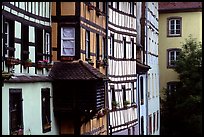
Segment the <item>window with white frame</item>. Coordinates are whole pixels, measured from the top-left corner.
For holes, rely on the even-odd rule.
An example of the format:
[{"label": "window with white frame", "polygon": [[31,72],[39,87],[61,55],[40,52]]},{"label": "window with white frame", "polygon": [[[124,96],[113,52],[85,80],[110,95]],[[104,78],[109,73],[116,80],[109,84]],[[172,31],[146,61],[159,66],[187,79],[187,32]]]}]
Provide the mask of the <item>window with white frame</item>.
[{"label": "window with white frame", "polygon": [[181,17],[178,17],[174,18],[169,18],[168,21],[168,36],[181,36]]},{"label": "window with white frame", "polygon": [[177,61],[178,56],[180,52],[180,49],[169,49],[167,50],[168,56],[168,62],[167,66],[168,68],[175,67],[175,61]]},{"label": "window with white frame", "polygon": [[62,27],[61,30],[61,56],[75,56],[75,28],[73,27]]}]

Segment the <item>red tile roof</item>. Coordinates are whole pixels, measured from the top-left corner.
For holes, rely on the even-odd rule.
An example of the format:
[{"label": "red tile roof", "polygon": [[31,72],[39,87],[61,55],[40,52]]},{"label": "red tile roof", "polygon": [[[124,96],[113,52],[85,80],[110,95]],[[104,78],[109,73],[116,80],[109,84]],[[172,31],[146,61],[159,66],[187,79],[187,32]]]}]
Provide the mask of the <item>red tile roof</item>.
[{"label": "red tile roof", "polygon": [[185,11],[190,10],[192,11],[194,8],[194,10],[197,9],[202,9],[202,2],[159,2],[159,11],[167,11],[168,9],[168,11],[172,10],[170,11],[179,10],[187,10]]},{"label": "red tile roof", "polygon": [[108,80],[108,78],[102,73],[100,71],[89,64],[80,60],[79,61],[69,62],[55,62],[51,70],[49,75],[52,79],[57,80],[100,80],[98,79],[104,80]]}]

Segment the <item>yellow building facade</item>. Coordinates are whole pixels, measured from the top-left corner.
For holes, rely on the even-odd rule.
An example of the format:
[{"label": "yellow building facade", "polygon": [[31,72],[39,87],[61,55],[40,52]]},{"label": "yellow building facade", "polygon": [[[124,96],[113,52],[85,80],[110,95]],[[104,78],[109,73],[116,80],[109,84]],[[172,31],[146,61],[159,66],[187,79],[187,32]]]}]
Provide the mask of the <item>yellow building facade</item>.
[{"label": "yellow building facade", "polygon": [[191,34],[193,38],[197,38],[198,41],[202,41],[202,3],[198,2],[161,2],[159,6],[159,59],[160,81],[160,92],[161,94],[164,89],[175,90],[176,86],[175,84],[179,81],[178,76],[178,75],[173,69],[173,65],[171,61],[176,60],[176,56],[179,54],[179,50],[182,48],[182,44]]}]

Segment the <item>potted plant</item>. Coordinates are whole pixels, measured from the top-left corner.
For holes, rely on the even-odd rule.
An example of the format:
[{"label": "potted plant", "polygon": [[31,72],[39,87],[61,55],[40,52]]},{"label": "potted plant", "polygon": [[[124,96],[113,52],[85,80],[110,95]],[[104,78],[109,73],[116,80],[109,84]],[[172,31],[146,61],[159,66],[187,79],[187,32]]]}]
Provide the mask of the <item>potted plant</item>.
[{"label": "potted plant", "polygon": [[108,59],[106,58],[104,58],[102,63],[103,67],[104,67],[108,66]]},{"label": "potted plant", "polygon": [[94,61],[93,63],[92,59],[89,58],[85,60],[89,63],[89,64],[93,66],[94,65]]},{"label": "potted plant", "polygon": [[88,6],[88,7],[89,12],[90,10],[94,10],[94,7],[89,1]]},{"label": "potted plant", "polygon": [[119,108],[119,103],[116,101],[112,101],[112,108],[113,110],[117,109],[118,106]]},{"label": "potted plant", "polygon": [[32,63],[33,64],[31,59],[27,59],[24,63],[24,67],[32,67]]},{"label": "potted plant", "polygon": [[137,108],[137,104],[136,103],[132,103],[131,106],[135,108]]},{"label": "potted plant", "polygon": [[17,58],[12,57],[8,57],[7,59],[6,57],[6,64],[9,66],[11,66],[20,64],[20,60]]},{"label": "potted plant", "polygon": [[49,60],[39,60],[37,66],[39,68],[47,68],[47,69],[52,67],[52,64],[47,61]]},{"label": "potted plant", "polygon": [[124,108],[128,108],[127,107],[130,103],[130,101],[126,100],[123,102]]}]

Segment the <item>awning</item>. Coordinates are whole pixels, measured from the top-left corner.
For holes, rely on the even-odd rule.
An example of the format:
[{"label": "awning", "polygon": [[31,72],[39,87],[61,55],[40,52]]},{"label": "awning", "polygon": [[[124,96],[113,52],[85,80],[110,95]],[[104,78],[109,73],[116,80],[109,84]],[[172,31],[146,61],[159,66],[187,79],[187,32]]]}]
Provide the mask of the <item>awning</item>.
[{"label": "awning", "polygon": [[91,65],[87,63],[82,61],[83,60],[77,60],[79,61],[67,62],[54,62],[53,66],[49,74],[49,78],[50,77],[55,80],[109,80],[107,76],[102,73],[97,69],[95,68]]},{"label": "awning", "polygon": [[140,63],[142,62],[136,61],[136,70],[137,74],[142,74],[146,73],[150,68],[151,70],[151,67],[147,65]]}]

